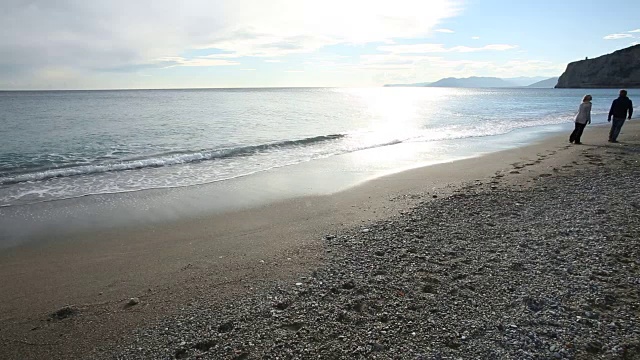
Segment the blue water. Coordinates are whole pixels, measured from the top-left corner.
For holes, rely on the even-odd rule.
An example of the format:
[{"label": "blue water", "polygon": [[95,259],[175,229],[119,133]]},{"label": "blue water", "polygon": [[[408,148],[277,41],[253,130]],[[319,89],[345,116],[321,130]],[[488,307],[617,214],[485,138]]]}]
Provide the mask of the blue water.
[{"label": "blue water", "polygon": [[[407,88],[311,89],[290,88],[286,89],[238,89],[0,92],[0,206],[10,206],[96,194],[134,191],[146,189],[187,186],[225,180],[270,169],[361,150],[410,142],[459,141],[481,137],[491,141],[492,137],[511,133],[515,130],[571,122],[583,95],[588,92],[594,96],[592,115],[595,123],[605,121],[610,103],[616,96],[616,90]],[[640,100],[640,92],[630,91],[630,98]]]}]

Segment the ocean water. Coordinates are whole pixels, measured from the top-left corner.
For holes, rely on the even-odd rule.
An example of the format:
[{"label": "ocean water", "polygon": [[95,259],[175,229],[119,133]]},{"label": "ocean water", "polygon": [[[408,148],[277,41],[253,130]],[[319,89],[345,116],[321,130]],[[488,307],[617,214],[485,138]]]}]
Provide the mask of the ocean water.
[{"label": "ocean water", "polygon": [[[220,181],[346,153],[401,144],[445,141],[458,142],[481,138],[486,142],[524,129],[571,123],[583,95],[588,92],[594,96],[592,115],[595,123],[605,122],[610,103],[616,96],[617,90],[525,89],[385,88],[344,89],[320,88],[283,88],[279,89],[224,89],[0,92],[0,206],[7,207],[98,194],[117,193],[159,188],[183,187]],[[630,91],[630,97],[640,103],[640,92]]]}]

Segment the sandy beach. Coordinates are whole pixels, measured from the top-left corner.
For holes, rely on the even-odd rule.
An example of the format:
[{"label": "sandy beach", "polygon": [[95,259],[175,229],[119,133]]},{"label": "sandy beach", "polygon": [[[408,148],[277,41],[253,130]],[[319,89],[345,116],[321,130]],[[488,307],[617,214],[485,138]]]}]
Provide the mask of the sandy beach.
[{"label": "sandy beach", "polygon": [[636,185],[640,155],[640,124],[635,120],[626,123],[617,144],[606,143],[608,126],[588,126],[581,146],[569,144],[564,133],[531,145],[474,158],[410,170],[379,178],[338,193],[276,202],[203,217],[191,217],[147,226],[87,231],[70,236],[53,235],[46,240],[0,251],[0,357],[10,359],[128,358],[360,358],[630,358],[640,357],[638,231],[640,194]]}]

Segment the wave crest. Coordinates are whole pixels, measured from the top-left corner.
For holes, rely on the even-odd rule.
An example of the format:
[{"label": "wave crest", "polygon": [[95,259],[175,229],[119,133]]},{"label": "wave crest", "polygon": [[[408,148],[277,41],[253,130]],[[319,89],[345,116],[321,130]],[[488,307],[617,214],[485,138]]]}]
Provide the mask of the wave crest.
[{"label": "wave crest", "polygon": [[344,138],[345,134],[330,134],[294,140],[288,140],[262,144],[230,148],[214,149],[191,152],[178,152],[159,154],[149,158],[130,159],[114,163],[107,163],[55,168],[43,171],[22,174],[14,176],[0,177],[0,186],[32,181],[40,181],[60,177],[67,177],[116,171],[133,170],[154,167],[159,167],[190,163],[234,157],[248,156],[266,151],[301,146],[308,146],[314,144]]}]

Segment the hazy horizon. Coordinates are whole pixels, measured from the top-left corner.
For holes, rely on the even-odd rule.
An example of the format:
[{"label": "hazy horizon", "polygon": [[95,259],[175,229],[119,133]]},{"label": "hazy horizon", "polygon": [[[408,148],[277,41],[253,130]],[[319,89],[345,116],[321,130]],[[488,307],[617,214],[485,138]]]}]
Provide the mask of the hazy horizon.
[{"label": "hazy horizon", "polygon": [[230,1],[141,1],[133,3],[122,1],[98,1],[89,3],[76,0],[55,3],[36,1],[10,1],[0,18],[5,26],[0,41],[0,90],[96,90],[325,87],[373,87],[397,83],[433,82],[446,77],[555,77],[561,74],[569,62],[600,56],[640,42],[640,21],[619,16],[619,8],[629,13],[640,11],[640,3],[631,0],[618,2],[615,7],[596,1],[567,1],[550,3],[541,8],[539,2],[527,1],[507,5],[497,0],[466,1],[462,0],[423,1],[410,0],[386,1],[314,1],[276,0],[268,3],[248,0]]},{"label": "hazy horizon", "polygon": [[[266,86],[238,87],[197,87],[153,88],[116,88],[106,89],[102,88],[82,89],[0,89],[0,92],[15,92],[22,91],[27,92],[31,91],[35,92],[58,91],[126,91],[163,90],[226,90],[243,89],[247,90],[254,89],[317,89],[328,88],[326,89],[336,88],[352,88],[356,89],[361,88],[375,88],[391,84],[381,84],[383,85],[363,86]],[[559,76],[545,77],[540,80],[536,80],[537,76],[530,77],[521,77],[523,78],[530,79],[531,84],[544,80],[553,78]],[[520,85],[514,84],[514,87],[525,87],[528,85]],[[514,78],[497,78],[499,79],[508,80]],[[447,78],[437,79],[440,80],[449,79]],[[467,78],[458,78],[462,80]]]}]

